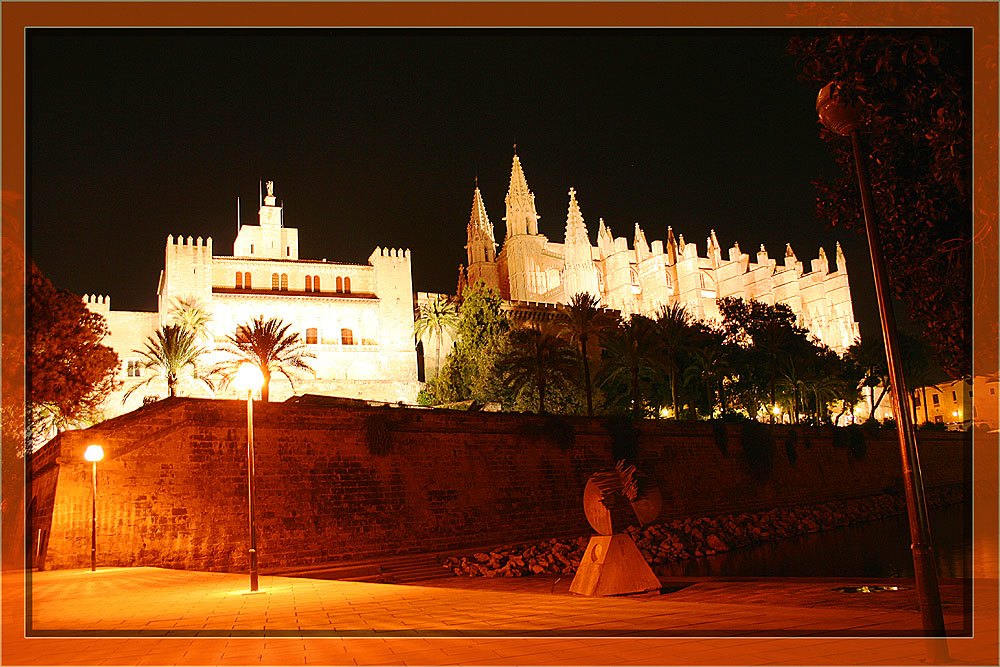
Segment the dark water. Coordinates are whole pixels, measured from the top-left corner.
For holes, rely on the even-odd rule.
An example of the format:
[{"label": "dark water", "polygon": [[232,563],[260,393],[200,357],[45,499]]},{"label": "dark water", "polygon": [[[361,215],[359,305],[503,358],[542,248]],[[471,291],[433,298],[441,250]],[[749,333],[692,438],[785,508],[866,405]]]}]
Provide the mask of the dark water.
[{"label": "dark water", "polygon": [[[662,577],[728,576],[745,577],[913,577],[913,566],[907,517],[903,515],[735,550],[701,558],[695,558],[659,566],[655,572]],[[929,510],[931,536],[940,578],[971,577],[971,559],[968,550],[968,540],[971,535],[968,519],[961,504]]]}]

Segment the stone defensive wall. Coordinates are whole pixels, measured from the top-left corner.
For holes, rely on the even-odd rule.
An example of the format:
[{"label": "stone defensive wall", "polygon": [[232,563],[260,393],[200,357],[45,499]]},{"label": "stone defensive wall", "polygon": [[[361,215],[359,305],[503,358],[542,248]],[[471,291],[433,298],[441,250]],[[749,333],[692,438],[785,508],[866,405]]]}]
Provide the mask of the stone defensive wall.
[{"label": "stone defensive wall", "polygon": [[[345,405],[254,402],[257,495],[256,514],[261,571],[293,565],[373,559],[410,553],[469,548],[592,533],[582,510],[582,492],[591,473],[613,465],[613,453],[632,442],[642,469],[656,480],[664,502],[659,521],[747,512],[870,496],[903,489],[896,431],[654,421],[638,422],[632,436],[622,437],[622,426],[601,418],[559,417]],[[246,402],[172,397],[82,431],[64,432],[29,458],[29,560],[45,568],[89,567],[91,531],[91,465],[82,458],[87,444],[102,444],[107,455],[98,465],[97,556],[99,566],[153,566],[224,571],[245,570],[248,544]],[[971,439],[967,433],[919,432],[924,487],[970,483]]]}]

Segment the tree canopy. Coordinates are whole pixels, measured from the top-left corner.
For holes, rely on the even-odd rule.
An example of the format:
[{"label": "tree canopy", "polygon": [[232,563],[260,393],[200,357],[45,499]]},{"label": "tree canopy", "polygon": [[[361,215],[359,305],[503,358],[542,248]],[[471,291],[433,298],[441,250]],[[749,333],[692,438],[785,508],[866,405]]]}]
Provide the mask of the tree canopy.
[{"label": "tree canopy", "polygon": [[231,358],[216,365],[211,372],[223,377],[223,385],[227,386],[235,376],[240,366],[244,364],[251,364],[260,368],[263,378],[261,401],[269,401],[269,388],[273,374],[282,374],[295,389],[292,372],[296,370],[312,371],[309,361],[316,356],[307,351],[298,333],[288,333],[292,323],[286,323],[279,318],[265,319],[263,315],[247,323],[239,325],[235,333],[227,336],[223,350]]},{"label": "tree canopy", "polygon": [[502,308],[503,301],[498,291],[487,287],[481,282],[463,291],[457,330],[458,340],[446,359],[438,375],[429,383],[421,398],[423,403],[440,404],[472,399],[480,402],[495,401],[501,402],[504,398],[504,388],[498,379],[500,375],[497,365],[506,355],[509,344],[510,324]]},{"label": "tree canopy", "polygon": [[29,281],[27,295],[26,341],[27,345],[26,364],[28,408],[32,423],[32,433],[36,442],[56,430],[89,424],[100,419],[101,406],[118,384],[115,378],[119,362],[117,354],[101,342],[108,332],[107,324],[102,316],[88,309],[80,297],[54,286],[33,263],[29,261]]},{"label": "tree canopy", "polygon": [[[926,329],[926,339],[942,368],[955,378],[971,374],[972,307],[971,298],[972,215],[971,168],[971,33],[959,30],[923,29],[919,30],[842,30],[811,33],[792,39],[787,50],[802,67],[801,80],[817,91],[831,81],[836,82],[839,99],[860,105],[865,123],[862,136],[868,152],[868,163],[880,235],[893,292],[905,303],[911,317]],[[858,183],[850,141],[821,127],[819,132],[842,171],[841,177],[815,180],[817,215],[832,225],[864,230]],[[996,335],[997,323],[993,321],[985,335]]]}]

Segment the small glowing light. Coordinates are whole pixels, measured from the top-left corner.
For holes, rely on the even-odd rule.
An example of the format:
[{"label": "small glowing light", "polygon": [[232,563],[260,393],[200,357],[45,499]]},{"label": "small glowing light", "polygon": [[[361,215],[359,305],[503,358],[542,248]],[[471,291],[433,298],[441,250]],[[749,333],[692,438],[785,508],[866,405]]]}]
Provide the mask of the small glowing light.
[{"label": "small glowing light", "polygon": [[957,411],[953,411],[952,416],[957,417],[959,416],[959,413]]},{"label": "small glowing light", "polygon": [[778,406],[774,406],[772,410],[773,414],[777,416],[781,414],[781,410]]},{"label": "small glowing light", "polygon": [[259,367],[253,364],[243,363],[239,368],[233,380],[233,382],[238,389],[249,391],[259,390],[263,385],[264,380],[263,375]]},{"label": "small glowing light", "polygon": [[96,462],[102,460],[104,457],[104,449],[99,445],[89,445],[85,451],[84,455],[84,459],[91,462]]}]

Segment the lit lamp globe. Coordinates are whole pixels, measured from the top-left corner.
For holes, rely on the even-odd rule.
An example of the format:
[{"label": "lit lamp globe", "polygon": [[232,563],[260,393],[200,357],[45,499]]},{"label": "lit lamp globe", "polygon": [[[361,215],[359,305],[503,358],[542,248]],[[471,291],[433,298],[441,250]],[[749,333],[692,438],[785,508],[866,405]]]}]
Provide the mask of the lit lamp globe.
[{"label": "lit lamp globe", "polygon": [[816,110],[823,125],[828,129],[843,136],[848,136],[862,126],[860,108],[854,105],[848,105],[834,98],[834,81],[825,86],[819,91],[816,104]]},{"label": "lit lamp globe", "polygon": [[84,452],[84,459],[87,461],[96,463],[104,458],[104,449],[99,445],[89,445]]},{"label": "lit lamp globe", "polygon": [[238,370],[234,378],[234,383],[237,388],[244,391],[253,392],[261,389],[264,382],[264,378],[260,368],[252,364],[242,364]]}]

